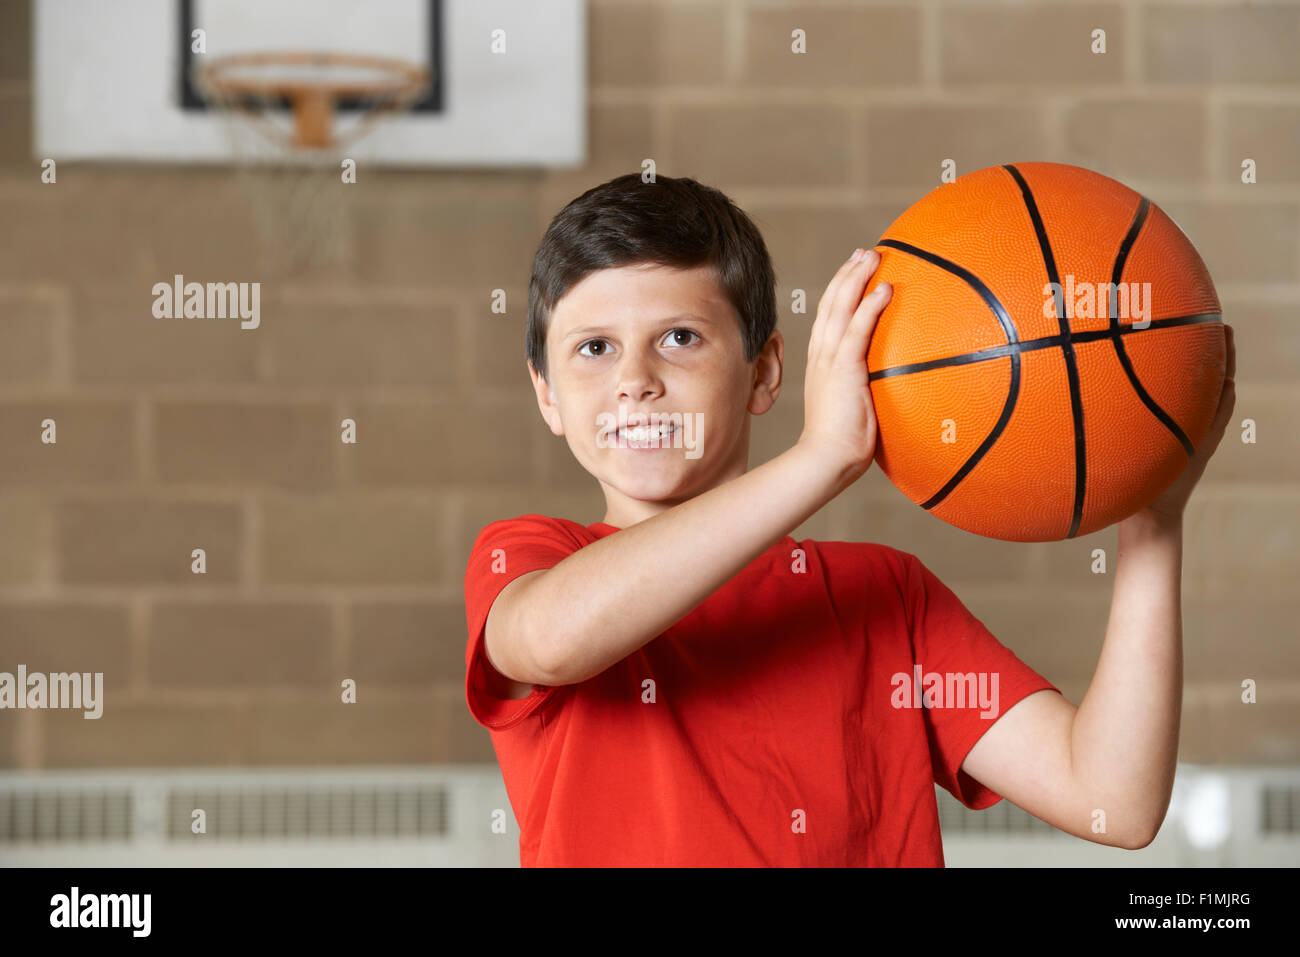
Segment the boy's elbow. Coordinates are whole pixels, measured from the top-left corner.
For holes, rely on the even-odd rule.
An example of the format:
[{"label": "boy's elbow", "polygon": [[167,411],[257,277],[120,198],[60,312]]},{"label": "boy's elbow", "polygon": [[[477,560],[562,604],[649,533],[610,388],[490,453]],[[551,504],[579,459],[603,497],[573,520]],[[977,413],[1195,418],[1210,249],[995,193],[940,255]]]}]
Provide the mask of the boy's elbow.
[{"label": "boy's elbow", "polygon": [[1133,850],[1143,849],[1153,843],[1163,825],[1167,814],[1172,792],[1172,787],[1158,809],[1153,809],[1151,817],[1137,830],[1135,838],[1125,845],[1126,849]]},{"label": "boy's elbow", "polygon": [[533,661],[542,679],[536,683],[551,687],[559,686],[571,683],[566,660],[554,636],[536,637],[531,645]]},{"label": "boy's elbow", "polygon": [[1118,843],[1119,848],[1129,850],[1138,850],[1148,847],[1155,839],[1159,832],[1163,819],[1162,815],[1162,819],[1127,834],[1123,840]]},{"label": "boy's elbow", "polygon": [[555,636],[543,638],[538,636],[533,646],[533,655],[538,667],[544,674],[546,680],[539,683],[549,686],[560,686],[581,683],[601,673],[608,665],[596,663],[596,659],[591,656],[593,652],[580,653],[581,641],[574,642],[569,635],[562,639]]},{"label": "boy's elbow", "polygon": [[1127,840],[1120,845],[1123,849],[1130,850],[1138,850],[1148,847],[1154,840],[1156,834],[1152,832]]}]

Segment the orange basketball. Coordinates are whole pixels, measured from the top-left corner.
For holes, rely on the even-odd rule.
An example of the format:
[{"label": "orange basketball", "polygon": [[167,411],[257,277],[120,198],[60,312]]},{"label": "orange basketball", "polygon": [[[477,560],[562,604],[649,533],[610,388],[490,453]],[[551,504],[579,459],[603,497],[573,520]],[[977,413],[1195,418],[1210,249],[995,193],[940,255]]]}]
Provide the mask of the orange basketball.
[{"label": "orange basketball", "polygon": [[867,289],[888,280],[894,291],[873,332],[867,358],[871,393],[878,421],[877,464],[903,494],[943,521],[980,535],[1010,541],[1052,541],[1086,535],[1148,506],[1184,469],[1212,423],[1225,372],[1226,348],[1219,301],[1207,269],[1191,242],[1156,204],[1111,178],[1071,165],[1028,162],[981,169],[935,189],[893,221],[875,247],[883,258]]}]

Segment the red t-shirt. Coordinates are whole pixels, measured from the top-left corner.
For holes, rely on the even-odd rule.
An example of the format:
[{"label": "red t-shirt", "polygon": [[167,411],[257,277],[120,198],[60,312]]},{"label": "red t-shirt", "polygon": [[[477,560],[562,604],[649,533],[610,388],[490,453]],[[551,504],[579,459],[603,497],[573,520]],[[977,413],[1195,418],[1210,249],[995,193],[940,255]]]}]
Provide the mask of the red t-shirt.
[{"label": "red t-shirt", "polygon": [[[1001,798],[959,769],[967,753],[998,716],[1031,692],[1055,688],[998,641],[915,556],[880,544],[782,539],[665,632],[600,674],[575,685],[535,686],[527,698],[494,698],[485,682],[484,626],[492,603],[502,588],[521,574],[548,567],[618,529],[531,514],[488,524],[473,544],[466,575],[468,707],[477,721],[488,728],[517,821],[522,866],[943,866],[935,782],[973,809],[986,809]],[[956,675],[966,675],[971,698],[958,707]]]}]

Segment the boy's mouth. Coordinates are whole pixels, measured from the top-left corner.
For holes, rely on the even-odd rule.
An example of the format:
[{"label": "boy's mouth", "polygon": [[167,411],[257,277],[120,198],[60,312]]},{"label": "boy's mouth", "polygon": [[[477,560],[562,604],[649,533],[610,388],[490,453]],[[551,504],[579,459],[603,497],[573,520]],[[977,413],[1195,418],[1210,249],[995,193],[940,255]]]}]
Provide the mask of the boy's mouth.
[{"label": "boy's mouth", "polygon": [[617,438],[630,444],[636,445],[660,442],[674,434],[679,429],[676,424],[665,423],[655,427],[642,426],[630,427],[625,426],[617,430]]}]

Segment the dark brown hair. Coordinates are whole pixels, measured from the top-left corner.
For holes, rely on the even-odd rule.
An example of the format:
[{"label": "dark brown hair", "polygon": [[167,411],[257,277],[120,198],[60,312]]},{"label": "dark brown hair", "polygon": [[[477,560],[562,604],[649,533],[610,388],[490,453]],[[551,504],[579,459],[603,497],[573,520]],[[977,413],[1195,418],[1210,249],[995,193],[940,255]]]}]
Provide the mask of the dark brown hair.
[{"label": "dark brown hair", "polygon": [[758,228],[723,192],[688,178],[657,175],[655,182],[643,182],[639,173],[629,173],[592,188],[567,204],[551,221],[535,255],[529,287],[529,302],[525,338],[526,358],[547,379],[546,335],[553,309],[566,292],[593,271],[648,262],[684,269],[712,265],[725,294],[739,316],[746,361],[753,361],[776,327],[775,278],[771,260]]}]

